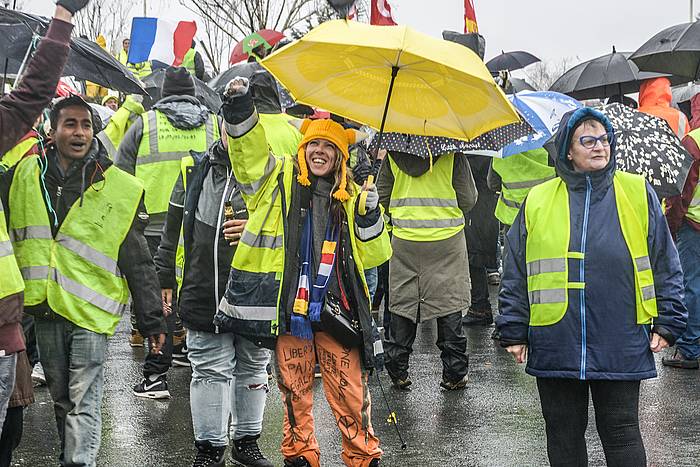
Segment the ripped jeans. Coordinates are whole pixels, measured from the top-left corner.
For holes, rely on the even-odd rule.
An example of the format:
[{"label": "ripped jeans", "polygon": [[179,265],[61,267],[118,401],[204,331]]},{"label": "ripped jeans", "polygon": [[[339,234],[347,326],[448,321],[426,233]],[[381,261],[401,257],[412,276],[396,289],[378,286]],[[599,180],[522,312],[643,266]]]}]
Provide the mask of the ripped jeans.
[{"label": "ripped jeans", "polygon": [[229,333],[218,334],[188,329],[187,336],[188,357],[192,366],[192,377],[190,387],[190,401],[194,432],[196,441],[209,441],[214,446],[224,446],[228,444],[227,434],[229,414],[232,414],[233,439],[237,440],[247,436],[256,436],[261,434],[266,395],[268,391],[268,378],[266,368],[270,358],[269,350],[258,347],[249,340]]}]

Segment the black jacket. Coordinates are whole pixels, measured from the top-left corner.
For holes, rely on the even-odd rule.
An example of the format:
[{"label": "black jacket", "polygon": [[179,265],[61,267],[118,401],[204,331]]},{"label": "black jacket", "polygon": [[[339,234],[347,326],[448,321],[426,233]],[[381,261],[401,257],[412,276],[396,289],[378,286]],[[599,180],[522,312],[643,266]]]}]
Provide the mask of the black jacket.
[{"label": "black jacket", "polygon": [[[148,219],[142,199],[129,231],[119,250],[118,267],[127,280],[133,301],[133,309],[137,314],[137,327],[143,335],[148,336],[167,332],[162,313],[161,299],[154,265],[143,233]],[[104,180],[103,171],[112,165],[105,149],[97,139],[93,139],[93,146],[85,159],[74,161],[65,173],[60,168],[56,149],[54,145],[49,145],[46,152],[48,163],[45,179],[45,185],[58,222],[57,226],[52,225],[52,232],[55,236],[69,211],[76,202],[80,203],[81,195],[92,186],[99,187],[100,182]],[[15,171],[14,169],[2,175],[0,182],[0,196],[5,207],[6,218],[9,222],[10,211],[19,207],[9,204],[9,191]],[[38,317],[52,318],[56,316],[46,303],[26,308],[25,311]],[[46,206],[51,220],[54,216]]]},{"label": "black jacket", "polygon": [[[179,315],[187,328],[208,332],[216,332],[212,322],[219,303],[225,292],[232,260],[235,250],[224,238],[221,226],[224,221],[223,215],[219,218],[222,196],[230,197],[238,219],[248,219],[248,214],[235,178],[232,174],[228,188],[224,194],[227,175],[230,171],[229,155],[218,140],[206,153],[192,153],[196,163],[187,170],[186,193],[182,203],[182,178],[177,182],[171,198],[163,235],[155,260],[161,287],[175,289],[175,260],[181,225],[183,229],[185,256],[182,289],[179,293]],[[216,205],[214,218],[219,224],[217,228],[203,220],[196,210],[208,209],[211,218],[213,206],[200,204],[202,198],[214,200]],[[217,269],[214,268],[214,247],[217,236]],[[218,297],[214,286],[218,281]]]},{"label": "black jacket", "polygon": [[465,233],[468,245],[469,265],[477,267],[497,268],[497,245],[499,230],[499,224],[495,214],[497,197],[488,185],[487,180],[492,158],[485,156],[470,156],[466,158],[471,168],[478,194],[477,200],[472,210],[465,214]]}]

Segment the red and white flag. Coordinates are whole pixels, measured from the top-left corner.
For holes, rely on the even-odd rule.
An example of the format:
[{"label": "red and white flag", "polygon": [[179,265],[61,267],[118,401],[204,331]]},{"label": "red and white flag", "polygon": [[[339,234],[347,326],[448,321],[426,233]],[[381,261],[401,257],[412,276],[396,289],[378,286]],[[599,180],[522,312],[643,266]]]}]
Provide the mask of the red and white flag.
[{"label": "red and white flag", "polygon": [[387,0],[371,0],[371,13],[370,24],[375,25],[386,25],[388,26],[397,24],[392,17],[391,8]]},{"label": "red and white flag", "polygon": [[465,18],[465,26],[464,33],[478,33],[478,28],[473,0],[464,0]]}]

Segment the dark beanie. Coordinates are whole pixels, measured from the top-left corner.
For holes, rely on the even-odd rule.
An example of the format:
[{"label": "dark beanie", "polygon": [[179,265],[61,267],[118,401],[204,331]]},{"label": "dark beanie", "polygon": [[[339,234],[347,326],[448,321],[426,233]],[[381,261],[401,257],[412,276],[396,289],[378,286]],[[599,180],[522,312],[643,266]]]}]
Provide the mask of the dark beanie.
[{"label": "dark beanie", "polygon": [[165,97],[175,95],[184,95],[195,96],[195,88],[193,78],[186,68],[182,67],[169,67],[165,73],[162,89],[162,97]]}]

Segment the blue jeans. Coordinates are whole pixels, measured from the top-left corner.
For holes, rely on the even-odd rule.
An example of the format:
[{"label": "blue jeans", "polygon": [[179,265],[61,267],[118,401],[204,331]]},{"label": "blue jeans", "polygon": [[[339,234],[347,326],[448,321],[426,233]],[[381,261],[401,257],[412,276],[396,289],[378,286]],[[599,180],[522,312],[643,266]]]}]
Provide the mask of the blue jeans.
[{"label": "blue jeans", "polygon": [[676,342],[676,348],[688,359],[700,359],[700,260],[700,233],[685,223],[678,232],[677,245],[684,276],[685,298],[685,304],[688,311],[687,327],[683,334]]},{"label": "blue jeans", "polygon": [[256,436],[261,434],[266,395],[269,389],[267,384],[268,378],[266,368],[270,358],[269,350],[258,347],[249,340],[230,333],[218,334],[188,329],[187,336],[188,357],[192,367],[192,376],[190,386],[190,401],[194,432],[196,441],[209,441],[214,446],[227,446],[228,416],[231,414],[234,431],[234,441],[247,436]]},{"label": "blue jeans", "polygon": [[378,283],[378,270],[375,266],[375,268],[368,269],[364,271],[367,284],[369,290],[370,298],[370,309],[372,304],[377,287]]},{"label": "blue jeans", "polygon": [[6,413],[7,407],[14,388],[16,372],[17,353],[13,353],[14,354],[0,356],[0,434],[1,436]]},{"label": "blue jeans", "polygon": [[54,402],[55,415],[61,446],[61,455],[59,460],[60,466],[95,466],[101,439],[101,409],[107,341],[107,336],[89,331],[61,318],[55,319],[37,319],[35,323],[38,347],[49,391]]}]

